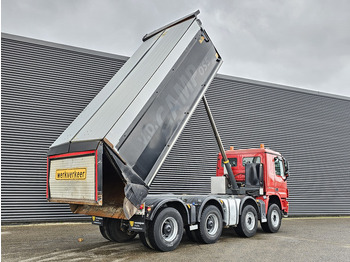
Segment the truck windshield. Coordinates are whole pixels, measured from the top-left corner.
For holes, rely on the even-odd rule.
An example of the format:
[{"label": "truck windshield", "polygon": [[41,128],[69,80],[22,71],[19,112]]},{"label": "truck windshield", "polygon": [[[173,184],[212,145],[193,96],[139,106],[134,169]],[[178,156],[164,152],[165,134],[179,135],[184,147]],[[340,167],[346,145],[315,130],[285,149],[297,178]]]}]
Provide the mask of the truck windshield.
[{"label": "truck windshield", "polygon": [[246,165],[244,164],[251,163],[261,163],[261,158],[259,156],[256,156],[252,157],[243,157],[242,163],[244,167]]},{"label": "truck windshield", "polygon": [[[228,158],[228,159],[230,163],[231,167],[236,167],[237,165],[237,158]],[[224,166],[223,159],[222,161],[222,166]]]}]

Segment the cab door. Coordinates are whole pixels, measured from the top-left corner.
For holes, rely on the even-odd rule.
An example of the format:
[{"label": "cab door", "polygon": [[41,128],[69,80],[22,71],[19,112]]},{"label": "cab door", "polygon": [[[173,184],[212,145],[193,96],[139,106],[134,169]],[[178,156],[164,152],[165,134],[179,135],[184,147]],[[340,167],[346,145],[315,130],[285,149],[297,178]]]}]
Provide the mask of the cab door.
[{"label": "cab door", "polygon": [[283,161],[280,157],[276,157],[274,158],[275,170],[275,193],[280,195],[281,198],[287,198],[287,189],[286,178],[284,169],[284,165]]}]

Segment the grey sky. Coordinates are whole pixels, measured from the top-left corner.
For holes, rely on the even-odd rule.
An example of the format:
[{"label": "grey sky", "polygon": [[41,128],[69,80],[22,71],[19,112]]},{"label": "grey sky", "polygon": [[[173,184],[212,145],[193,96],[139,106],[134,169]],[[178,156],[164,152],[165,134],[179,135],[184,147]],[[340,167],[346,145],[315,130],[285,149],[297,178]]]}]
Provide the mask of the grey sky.
[{"label": "grey sky", "polygon": [[344,0],[327,1],[323,0],[292,0],[288,1],[266,0],[232,0],[194,1],[178,0],[174,1],[160,0],[32,0],[2,0],[2,32],[24,36],[96,50],[122,55],[131,56],[141,43],[141,38],[147,33],[198,9],[201,11],[199,17],[222,57],[224,63],[219,73],[252,79],[293,86],[341,95],[350,96],[350,1]]}]

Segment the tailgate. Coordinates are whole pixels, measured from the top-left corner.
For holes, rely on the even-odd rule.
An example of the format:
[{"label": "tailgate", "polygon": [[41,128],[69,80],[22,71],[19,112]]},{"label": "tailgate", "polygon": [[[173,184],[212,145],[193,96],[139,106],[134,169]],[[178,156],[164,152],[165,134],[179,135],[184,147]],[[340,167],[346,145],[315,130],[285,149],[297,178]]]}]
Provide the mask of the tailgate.
[{"label": "tailgate", "polygon": [[98,194],[98,177],[97,150],[72,153],[50,156],[48,157],[47,183],[47,200],[55,202],[61,202],[75,204],[83,204],[102,205],[102,196]]}]

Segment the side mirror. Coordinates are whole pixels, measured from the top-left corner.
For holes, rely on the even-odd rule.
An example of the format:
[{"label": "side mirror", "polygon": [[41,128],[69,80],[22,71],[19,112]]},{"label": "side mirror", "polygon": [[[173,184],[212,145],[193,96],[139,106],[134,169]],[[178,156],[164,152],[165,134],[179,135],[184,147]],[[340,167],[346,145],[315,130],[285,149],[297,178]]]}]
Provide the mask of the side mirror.
[{"label": "side mirror", "polygon": [[289,162],[286,160],[284,160],[285,169],[285,173],[289,173]]},{"label": "side mirror", "polygon": [[283,157],[284,163],[285,174],[286,180],[289,176],[289,162],[284,158]]}]

